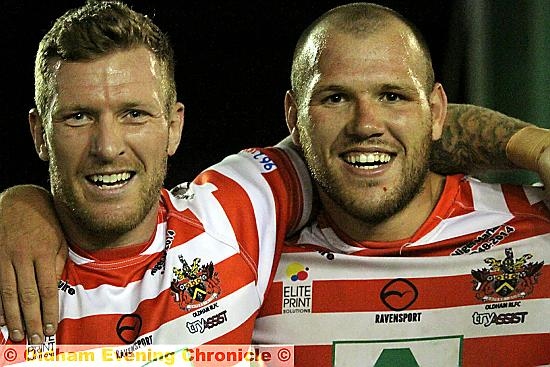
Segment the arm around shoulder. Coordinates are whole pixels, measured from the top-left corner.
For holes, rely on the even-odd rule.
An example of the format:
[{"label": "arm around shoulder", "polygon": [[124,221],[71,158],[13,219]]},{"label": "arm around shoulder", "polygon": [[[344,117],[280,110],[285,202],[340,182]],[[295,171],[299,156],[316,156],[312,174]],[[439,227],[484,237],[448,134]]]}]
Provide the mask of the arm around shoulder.
[{"label": "arm around shoulder", "polygon": [[[7,324],[12,339],[16,341],[23,339],[23,329],[30,338],[42,338],[43,333],[50,335],[54,333],[58,317],[57,283],[56,274],[60,274],[67,255],[67,248],[62,230],[57,219],[50,193],[41,187],[30,185],[22,185],[7,189],[0,196],[0,290],[2,297],[1,314],[0,321]],[[20,316],[24,317],[24,326]]]}]

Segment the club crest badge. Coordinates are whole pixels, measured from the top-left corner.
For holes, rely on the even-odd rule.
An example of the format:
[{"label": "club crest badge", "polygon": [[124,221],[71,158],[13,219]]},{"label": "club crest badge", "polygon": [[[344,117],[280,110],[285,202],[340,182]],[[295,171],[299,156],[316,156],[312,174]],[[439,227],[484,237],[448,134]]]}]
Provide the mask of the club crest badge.
[{"label": "club crest badge", "polygon": [[484,260],[490,267],[474,270],[471,273],[474,278],[473,282],[476,293],[476,298],[484,302],[495,301],[506,301],[519,298],[524,298],[533,292],[534,287],[542,273],[543,261],[537,262],[528,262],[533,256],[530,254],[526,254],[515,260],[512,248],[507,248],[505,251],[505,259],[499,260],[491,257]]},{"label": "club crest badge", "polygon": [[201,259],[195,258],[191,266],[187,262],[180,254],[179,259],[182,266],[179,268],[173,267],[173,277],[170,289],[174,300],[182,310],[189,310],[201,307],[217,299],[221,291],[219,278],[212,262],[204,265],[200,265]]}]

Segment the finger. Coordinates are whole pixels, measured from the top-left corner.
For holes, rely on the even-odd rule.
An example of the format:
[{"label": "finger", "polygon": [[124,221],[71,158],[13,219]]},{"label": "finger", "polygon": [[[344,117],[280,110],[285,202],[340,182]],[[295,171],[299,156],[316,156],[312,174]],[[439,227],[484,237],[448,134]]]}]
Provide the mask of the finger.
[{"label": "finger", "polygon": [[538,161],[538,173],[544,185],[545,189],[545,197],[550,200],[550,147],[548,147],[540,154]]},{"label": "finger", "polygon": [[3,306],[1,298],[1,295],[0,298],[0,327],[7,325],[5,320]]},{"label": "finger", "polygon": [[57,280],[61,279],[61,278],[66,261],[68,257],[68,247],[64,240],[60,247],[55,259],[55,267]]},{"label": "finger", "polygon": [[10,263],[2,263],[0,270],[0,282],[3,286],[0,290],[0,294],[2,301],[4,315],[11,339],[16,342],[23,340],[24,335],[18,296],[17,291],[16,278],[15,271]]},{"label": "finger", "polygon": [[35,270],[33,262],[24,258],[24,256],[16,256],[14,259],[14,266],[16,270],[17,290],[22,315],[27,336],[32,344],[38,344],[42,342],[43,338],[43,331],[41,312],[40,301]]},{"label": "finger", "polygon": [[[39,292],[42,314],[43,331],[45,335],[54,335],[55,333],[58,322],[59,309],[58,302],[58,284],[55,271],[53,271],[55,262],[55,258],[53,257],[38,259],[35,263],[36,278]],[[25,314],[25,320],[28,318]]]}]

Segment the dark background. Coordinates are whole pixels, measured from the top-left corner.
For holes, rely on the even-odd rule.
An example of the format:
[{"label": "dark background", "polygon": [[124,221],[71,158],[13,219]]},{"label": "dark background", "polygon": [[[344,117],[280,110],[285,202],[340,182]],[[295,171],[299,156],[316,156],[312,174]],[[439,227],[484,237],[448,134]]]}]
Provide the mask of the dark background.
[{"label": "dark background", "polygon": [[[159,0],[154,2],[148,1],[127,1],[134,9],[149,14],[160,27],[169,34],[176,52],[176,73],[179,100],[186,105],[183,138],[178,152],[171,160],[166,186],[191,179],[202,169],[228,155],[246,147],[275,144],[287,134],[283,111],[283,97],[290,84],[289,79],[292,52],[296,41],[304,28],[326,10],[347,2],[337,1],[256,1],[237,2],[177,1]],[[0,17],[3,30],[1,41],[2,86],[0,92],[2,116],[0,132],[0,190],[18,183],[32,183],[47,185],[47,164],[39,160],[34,150],[27,122],[27,112],[33,105],[33,61],[38,43],[55,19],[69,8],[81,5],[82,1],[3,0]],[[457,47],[456,38],[460,38],[460,19],[458,25],[452,11],[459,0],[426,1],[377,1],[397,10],[416,23],[424,34],[431,48],[437,78],[445,83],[451,102],[463,102],[463,80],[460,51]],[[455,39],[452,53],[447,52],[450,37]],[[455,30],[450,34],[451,23]]]}]

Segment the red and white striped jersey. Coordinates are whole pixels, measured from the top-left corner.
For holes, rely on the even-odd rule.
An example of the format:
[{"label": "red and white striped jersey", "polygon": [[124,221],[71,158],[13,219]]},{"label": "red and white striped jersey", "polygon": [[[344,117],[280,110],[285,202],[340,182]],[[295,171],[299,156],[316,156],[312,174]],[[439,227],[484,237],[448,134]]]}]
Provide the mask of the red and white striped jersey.
[{"label": "red and white striped jersey", "polygon": [[[56,338],[57,344],[127,345],[126,349],[121,349],[121,355],[149,345],[249,344],[251,340],[253,323],[263,299],[271,276],[276,243],[282,243],[287,233],[303,226],[310,215],[311,187],[305,166],[293,150],[281,145],[274,148],[245,150],[202,172],[182,195],[162,190],[156,230],[147,243],[89,253],[72,246],[59,286],[60,306],[60,321]],[[0,340],[6,338],[5,327]]]},{"label": "red and white striped jersey", "polygon": [[535,188],[481,183],[461,176],[451,176],[446,179],[444,191],[436,207],[426,221],[411,238],[388,243],[374,242],[356,243],[334,228],[321,213],[317,221],[305,228],[283,249],[274,280],[257,319],[253,338],[256,343],[295,344],[295,366],[536,366],[550,363],[550,213],[542,198],[541,191]]}]

